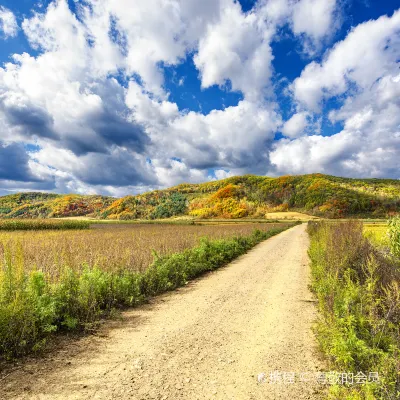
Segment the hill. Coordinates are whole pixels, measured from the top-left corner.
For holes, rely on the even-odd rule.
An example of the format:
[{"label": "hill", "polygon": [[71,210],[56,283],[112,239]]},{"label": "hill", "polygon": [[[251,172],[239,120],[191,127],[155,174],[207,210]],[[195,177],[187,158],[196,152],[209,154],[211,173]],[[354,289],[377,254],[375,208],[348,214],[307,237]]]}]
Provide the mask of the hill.
[{"label": "hill", "polygon": [[343,178],[320,174],[285,176],[276,178],[247,175],[199,184],[183,184],[164,190],[158,190],[133,196],[128,196],[118,199],[102,196],[62,195],[39,193],[22,193],[0,197],[0,218],[34,218],[80,216],[88,216],[106,219],[151,219],[166,218],[182,215],[187,215],[198,218],[237,218],[250,217],[263,218],[268,212],[285,211],[297,211],[321,217],[336,218],[355,216],[364,216],[383,217],[400,212],[400,181],[387,179],[359,179]]},{"label": "hill", "polygon": [[0,218],[53,218],[78,216],[95,215],[103,209],[109,206],[116,199],[109,197],[94,195],[63,195],[35,192],[27,192],[4,196],[0,197]]}]

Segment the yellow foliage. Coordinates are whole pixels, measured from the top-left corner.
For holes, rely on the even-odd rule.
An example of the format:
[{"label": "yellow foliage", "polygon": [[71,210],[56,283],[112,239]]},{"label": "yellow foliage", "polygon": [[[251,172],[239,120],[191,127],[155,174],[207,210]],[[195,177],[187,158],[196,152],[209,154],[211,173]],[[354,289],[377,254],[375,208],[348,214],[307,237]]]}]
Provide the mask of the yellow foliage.
[{"label": "yellow foliage", "polygon": [[229,184],[207,198],[190,203],[189,214],[196,217],[201,218],[219,217],[226,218],[243,218],[249,214],[249,207],[244,200],[240,201],[234,197],[238,194],[238,187],[234,185]]},{"label": "yellow foliage", "polygon": [[271,212],[285,212],[289,210],[289,206],[288,203],[284,203],[282,204],[272,208]]}]

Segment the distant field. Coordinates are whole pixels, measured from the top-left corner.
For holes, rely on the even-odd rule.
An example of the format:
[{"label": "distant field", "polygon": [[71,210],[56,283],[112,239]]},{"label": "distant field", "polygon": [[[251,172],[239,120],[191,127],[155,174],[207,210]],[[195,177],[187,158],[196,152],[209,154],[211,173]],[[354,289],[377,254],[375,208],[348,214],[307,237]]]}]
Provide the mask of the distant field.
[{"label": "distant field", "polygon": [[318,217],[313,216],[298,212],[294,212],[288,211],[286,212],[273,212],[267,213],[265,217],[268,219],[281,220],[287,220],[285,219],[292,220],[302,220],[306,221],[310,220],[319,219]]},{"label": "distant field", "polygon": [[41,270],[53,280],[57,279],[64,268],[69,267],[75,270],[82,270],[84,266],[92,267],[96,266],[107,271],[127,270],[132,271],[143,271],[154,261],[154,252],[161,256],[182,251],[197,245],[202,237],[207,237],[211,239],[230,238],[234,236],[244,236],[249,235],[256,229],[268,231],[288,224],[270,223],[258,224],[254,223],[223,225],[187,225],[123,224],[117,225],[111,224],[98,225],[100,229],[57,231],[20,231],[10,232],[0,231],[0,259],[10,259],[10,264],[23,263],[23,270]]},{"label": "distant field", "polygon": [[375,246],[382,247],[380,246],[388,247],[389,245],[388,227],[387,223],[364,223],[364,234]]},{"label": "distant field", "polygon": [[215,218],[203,219],[187,216],[174,217],[165,219],[147,220],[142,219],[134,220],[108,220],[85,217],[69,217],[63,218],[63,220],[78,221],[88,221],[93,224],[170,224],[217,224],[224,223],[222,224],[247,223],[267,223],[283,221],[306,221],[319,219],[321,218],[299,212],[286,211],[284,212],[270,212],[261,218],[248,217],[242,218]]}]

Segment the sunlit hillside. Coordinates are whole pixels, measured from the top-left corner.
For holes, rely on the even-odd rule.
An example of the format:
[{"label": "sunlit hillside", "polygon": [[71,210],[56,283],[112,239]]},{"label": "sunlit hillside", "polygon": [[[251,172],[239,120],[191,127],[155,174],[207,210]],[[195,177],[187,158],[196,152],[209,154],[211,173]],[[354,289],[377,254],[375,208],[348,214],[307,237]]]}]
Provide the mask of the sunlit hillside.
[{"label": "sunlit hillside", "polygon": [[262,218],[272,212],[298,211],[321,217],[336,218],[352,216],[387,217],[400,211],[400,181],[385,179],[350,179],[318,174],[286,176],[275,178],[247,175],[199,184],[182,184],[171,188],[118,199],[102,196],[61,195],[38,193],[24,193],[0,197],[0,218],[35,218],[85,216],[106,219],[156,219],[187,215],[194,218],[227,218],[232,219],[249,217]]}]

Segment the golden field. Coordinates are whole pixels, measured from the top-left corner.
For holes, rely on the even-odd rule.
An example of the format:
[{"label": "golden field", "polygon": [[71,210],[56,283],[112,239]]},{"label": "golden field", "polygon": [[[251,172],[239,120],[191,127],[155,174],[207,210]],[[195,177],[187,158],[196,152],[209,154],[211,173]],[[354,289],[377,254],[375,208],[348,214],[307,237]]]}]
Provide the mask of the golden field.
[{"label": "golden field", "polygon": [[70,268],[80,271],[85,267],[97,267],[108,272],[119,271],[142,272],[153,262],[155,253],[160,256],[177,253],[197,245],[202,237],[206,237],[210,239],[222,239],[249,235],[256,229],[266,231],[286,225],[277,223],[243,223],[227,225],[179,225],[157,224],[130,224],[96,225],[91,230],[17,231],[0,231],[0,256],[2,260],[7,260],[11,264],[22,263],[24,271],[38,270],[44,272],[54,283],[65,268]]}]

